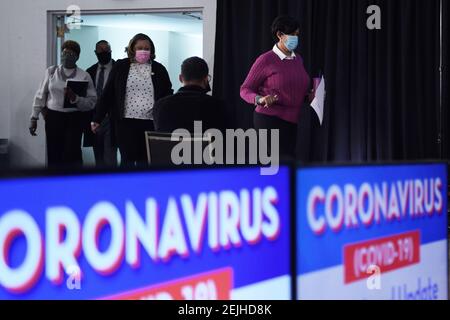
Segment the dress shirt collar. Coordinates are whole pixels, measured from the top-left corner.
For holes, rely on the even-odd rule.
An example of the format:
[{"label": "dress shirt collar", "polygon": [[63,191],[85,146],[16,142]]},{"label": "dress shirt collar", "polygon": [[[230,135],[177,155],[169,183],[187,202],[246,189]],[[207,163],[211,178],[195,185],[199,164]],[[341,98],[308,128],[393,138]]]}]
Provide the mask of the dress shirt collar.
[{"label": "dress shirt collar", "polygon": [[276,43],[273,48],[274,53],[282,60],[287,59],[294,59],[296,57],[295,52],[292,52],[290,56],[288,56],[281,51],[278,47]]},{"label": "dress shirt collar", "polygon": [[100,70],[102,66],[105,67],[105,70],[111,69],[112,67],[112,63],[113,63],[111,59],[108,64],[103,65],[99,63],[98,64],[98,69]]}]

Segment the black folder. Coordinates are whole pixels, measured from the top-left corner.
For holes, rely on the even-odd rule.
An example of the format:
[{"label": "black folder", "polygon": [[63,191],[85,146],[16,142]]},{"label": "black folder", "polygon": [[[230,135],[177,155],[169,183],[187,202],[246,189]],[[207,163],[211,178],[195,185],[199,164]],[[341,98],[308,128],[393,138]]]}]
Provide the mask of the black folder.
[{"label": "black folder", "polygon": [[[66,83],[66,87],[71,88],[73,92],[77,95],[81,97],[85,97],[87,96],[87,92],[89,81],[85,80],[73,80],[69,79]],[[71,104],[68,98],[66,97],[65,96],[64,107],[65,108],[77,108],[76,104]]]}]

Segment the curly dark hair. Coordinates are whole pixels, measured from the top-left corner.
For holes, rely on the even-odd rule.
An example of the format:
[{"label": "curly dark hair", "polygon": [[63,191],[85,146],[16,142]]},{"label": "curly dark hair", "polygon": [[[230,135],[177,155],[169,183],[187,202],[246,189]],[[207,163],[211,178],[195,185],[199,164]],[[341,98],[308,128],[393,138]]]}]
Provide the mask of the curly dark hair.
[{"label": "curly dark hair", "polygon": [[71,40],[68,40],[64,42],[61,47],[61,51],[64,51],[62,50],[66,49],[70,50],[74,52],[79,56],[81,51],[80,45],[75,41]]},{"label": "curly dark hair", "polygon": [[276,18],[273,22],[271,28],[272,35],[274,40],[278,42],[277,32],[281,32],[284,34],[289,34],[293,33],[300,28],[300,26],[299,22],[295,19],[289,16],[285,15],[281,15]]}]

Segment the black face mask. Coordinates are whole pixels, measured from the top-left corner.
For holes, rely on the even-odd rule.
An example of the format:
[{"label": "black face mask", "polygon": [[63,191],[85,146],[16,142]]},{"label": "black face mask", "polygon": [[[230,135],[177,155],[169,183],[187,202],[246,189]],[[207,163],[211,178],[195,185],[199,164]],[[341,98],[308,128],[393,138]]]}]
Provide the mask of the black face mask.
[{"label": "black face mask", "polygon": [[108,64],[111,60],[112,59],[111,52],[102,52],[100,53],[96,53],[96,55],[100,64],[104,65]]},{"label": "black face mask", "polygon": [[63,52],[61,55],[61,62],[64,67],[68,69],[71,69],[76,68],[76,63],[78,59],[78,56],[74,54],[70,53]]}]

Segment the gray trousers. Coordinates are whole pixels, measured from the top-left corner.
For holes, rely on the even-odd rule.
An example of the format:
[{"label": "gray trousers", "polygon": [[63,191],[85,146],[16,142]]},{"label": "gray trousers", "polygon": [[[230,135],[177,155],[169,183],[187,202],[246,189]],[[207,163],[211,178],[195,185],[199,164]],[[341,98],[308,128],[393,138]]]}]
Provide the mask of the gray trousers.
[{"label": "gray trousers", "polygon": [[117,166],[117,147],[113,145],[112,140],[111,126],[111,122],[109,116],[106,116],[102,122],[95,135],[93,148],[97,168],[98,167],[105,167],[103,166],[112,167]]}]

